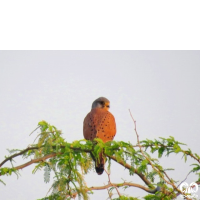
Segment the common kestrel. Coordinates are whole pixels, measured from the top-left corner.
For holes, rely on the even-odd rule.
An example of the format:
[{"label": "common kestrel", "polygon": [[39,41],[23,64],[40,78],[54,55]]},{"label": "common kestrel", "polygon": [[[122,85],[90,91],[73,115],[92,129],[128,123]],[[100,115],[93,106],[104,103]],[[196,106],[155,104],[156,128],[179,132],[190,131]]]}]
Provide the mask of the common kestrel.
[{"label": "common kestrel", "polygon": [[[116,133],[116,125],[114,116],[109,112],[110,105],[110,101],[107,98],[103,97],[99,97],[99,98],[95,100],[92,104],[92,106],[91,110],[86,116],[83,123],[83,134],[85,139],[88,140],[94,140],[94,138],[98,138],[102,139],[103,142],[112,141]],[[97,174],[101,175],[103,173],[104,169],[104,165],[105,161],[104,160],[101,152],[99,156],[101,158],[97,161],[93,158],[95,162],[95,167]]]}]

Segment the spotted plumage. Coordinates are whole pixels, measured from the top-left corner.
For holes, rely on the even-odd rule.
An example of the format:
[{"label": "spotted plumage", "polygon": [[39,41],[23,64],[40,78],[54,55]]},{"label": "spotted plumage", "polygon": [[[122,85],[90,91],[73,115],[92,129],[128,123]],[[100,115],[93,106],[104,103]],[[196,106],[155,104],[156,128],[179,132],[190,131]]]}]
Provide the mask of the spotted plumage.
[{"label": "spotted plumage", "polygon": [[[84,120],[83,127],[83,134],[85,139],[90,140],[94,140],[94,138],[98,138],[102,139],[103,143],[108,141],[113,140],[114,137],[116,133],[116,125],[114,116],[108,111],[110,107],[110,103],[109,100],[104,97],[100,97],[93,102],[91,111],[87,114]],[[102,156],[102,151],[100,154],[100,162],[95,161],[96,169],[96,170],[98,174],[102,174],[104,169],[104,160]]]}]

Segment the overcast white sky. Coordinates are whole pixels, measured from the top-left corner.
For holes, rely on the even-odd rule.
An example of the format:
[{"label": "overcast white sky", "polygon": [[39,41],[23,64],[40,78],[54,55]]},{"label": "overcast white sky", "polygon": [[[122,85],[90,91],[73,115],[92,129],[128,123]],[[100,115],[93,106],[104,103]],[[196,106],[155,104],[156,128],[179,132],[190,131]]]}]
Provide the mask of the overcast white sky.
[{"label": "overcast white sky", "polygon": [[[0,155],[0,161],[8,154],[6,149],[19,148],[23,149],[33,142],[36,135],[29,136],[30,132],[35,128],[40,120],[45,120],[62,130],[67,141],[83,139],[82,126],[84,117],[90,111],[92,102],[100,96],[104,96],[111,101],[111,111],[116,118],[117,130],[116,140],[130,141],[136,144],[136,137],[133,130],[133,125],[128,111],[129,107],[137,123],[140,139],[164,137],[174,136],[178,140],[186,144],[195,152],[199,154],[200,124],[200,51],[0,51],[0,124],[1,128]],[[6,186],[0,185],[1,199],[10,200],[33,200],[44,197],[51,185],[43,182],[43,172],[32,175],[33,165],[20,172],[22,176],[17,180],[16,176],[8,177],[0,177],[6,182]],[[180,180],[184,179],[190,168],[186,167],[180,155],[161,160],[166,167],[176,167],[175,179]],[[134,182],[140,182],[136,176],[129,177],[127,172],[120,166],[113,165],[111,180],[115,182],[122,182],[121,178]],[[102,185],[107,183],[107,177],[104,173],[101,177],[93,173],[86,177],[88,181],[88,186]],[[135,196],[143,196],[147,193],[135,188],[127,189],[128,194]],[[90,199],[106,199],[107,191],[97,191]],[[191,175],[187,180],[188,183],[195,181]],[[16,165],[27,162],[19,159]],[[190,159],[188,165],[193,162]]]}]

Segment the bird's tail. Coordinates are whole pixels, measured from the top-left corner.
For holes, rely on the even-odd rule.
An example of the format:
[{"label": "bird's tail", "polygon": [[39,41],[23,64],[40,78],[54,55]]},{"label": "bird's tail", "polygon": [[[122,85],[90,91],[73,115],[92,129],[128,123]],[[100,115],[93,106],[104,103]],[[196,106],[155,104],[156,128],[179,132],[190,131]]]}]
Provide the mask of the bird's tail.
[{"label": "bird's tail", "polygon": [[101,175],[104,171],[104,167],[105,161],[103,157],[103,153],[102,151],[99,155],[99,159],[95,159],[93,155],[92,156],[92,157],[95,162],[95,169],[98,175]]}]

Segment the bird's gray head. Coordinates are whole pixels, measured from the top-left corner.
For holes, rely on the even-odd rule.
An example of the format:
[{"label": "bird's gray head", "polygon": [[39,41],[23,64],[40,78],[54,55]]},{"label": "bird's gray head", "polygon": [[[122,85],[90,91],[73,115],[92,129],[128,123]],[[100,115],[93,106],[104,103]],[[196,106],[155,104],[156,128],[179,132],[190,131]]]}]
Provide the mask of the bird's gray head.
[{"label": "bird's gray head", "polygon": [[99,97],[99,98],[95,100],[92,104],[92,109],[95,108],[103,108],[107,110],[109,110],[110,106],[110,102],[107,98],[103,97]]}]

